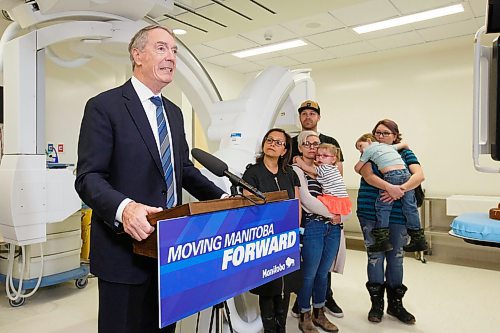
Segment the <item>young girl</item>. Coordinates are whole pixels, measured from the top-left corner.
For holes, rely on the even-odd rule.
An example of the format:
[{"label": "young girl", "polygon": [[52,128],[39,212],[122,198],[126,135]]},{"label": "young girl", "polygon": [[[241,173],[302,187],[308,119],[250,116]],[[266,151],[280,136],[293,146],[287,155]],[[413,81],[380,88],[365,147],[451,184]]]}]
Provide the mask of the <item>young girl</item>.
[{"label": "young girl", "polygon": [[316,161],[317,166],[313,167],[306,165],[301,158],[297,158],[296,161],[300,168],[309,173],[318,176],[316,178],[321,185],[323,194],[317,197],[328,209],[332,214],[336,214],[346,216],[351,214],[351,209],[352,205],[349,199],[344,181],[336,165],[336,163],[339,157],[339,150],[335,145],[324,143],[318,146],[316,157]]},{"label": "young girl", "polygon": [[[401,143],[390,145],[377,142],[375,138],[370,132],[361,136],[356,142],[356,147],[362,154],[359,160],[355,166],[355,171],[359,173],[364,164],[370,161],[374,163],[383,175],[384,180],[393,185],[401,185],[408,181],[411,175],[397,150],[408,149],[407,143]],[[406,191],[401,199],[403,213],[405,217],[408,234],[411,238],[410,243],[403,248],[407,251],[422,251],[427,249],[427,244],[423,235],[423,230],[420,225],[420,220],[414,192],[414,190]],[[380,189],[375,205],[377,220],[371,234],[376,242],[367,249],[371,252],[389,251],[394,248],[389,241],[389,218],[392,210],[393,202],[383,202],[380,198],[382,191]]]}]

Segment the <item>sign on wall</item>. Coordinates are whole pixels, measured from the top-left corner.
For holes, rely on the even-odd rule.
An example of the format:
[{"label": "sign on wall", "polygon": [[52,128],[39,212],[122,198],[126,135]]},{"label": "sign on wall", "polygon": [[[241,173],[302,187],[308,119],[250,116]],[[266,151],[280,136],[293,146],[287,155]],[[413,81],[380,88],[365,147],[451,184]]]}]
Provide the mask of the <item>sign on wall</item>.
[{"label": "sign on wall", "polygon": [[160,325],[162,327],[275,279],[299,269],[300,263],[298,227],[298,199],[265,204],[159,221],[157,225],[158,242]]}]

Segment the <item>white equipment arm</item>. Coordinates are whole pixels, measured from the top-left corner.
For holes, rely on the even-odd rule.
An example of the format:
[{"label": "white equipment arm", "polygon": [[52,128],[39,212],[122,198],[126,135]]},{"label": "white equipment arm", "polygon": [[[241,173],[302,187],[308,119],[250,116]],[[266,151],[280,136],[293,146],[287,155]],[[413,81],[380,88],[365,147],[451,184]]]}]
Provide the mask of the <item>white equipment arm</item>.
[{"label": "white equipment arm", "polygon": [[491,47],[481,45],[481,38],[485,31],[484,25],[475,33],[474,48],[474,80],[473,103],[473,140],[472,155],[475,169],[481,172],[492,173],[500,173],[500,168],[481,166],[479,158],[481,154],[488,154],[490,151],[490,144],[488,132],[488,120],[489,116],[488,103],[488,91],[489,69],[491,58]]}]

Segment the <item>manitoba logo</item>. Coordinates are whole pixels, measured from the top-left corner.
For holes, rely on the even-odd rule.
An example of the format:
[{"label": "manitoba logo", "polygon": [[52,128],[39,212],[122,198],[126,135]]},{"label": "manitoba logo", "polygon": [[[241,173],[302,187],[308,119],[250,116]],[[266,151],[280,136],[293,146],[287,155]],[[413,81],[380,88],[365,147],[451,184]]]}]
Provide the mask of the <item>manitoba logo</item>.
[{"label": "manitoba logo", "polygon": [[273,275],[283,271],[288,268],[289,268],[295,265],[295,259],[288,257],[287,257],[285,261],[285,263],[281,263],[273,266],[272,268],[268,269],[263,269],[262,272],[262,278],[265,278]]}]

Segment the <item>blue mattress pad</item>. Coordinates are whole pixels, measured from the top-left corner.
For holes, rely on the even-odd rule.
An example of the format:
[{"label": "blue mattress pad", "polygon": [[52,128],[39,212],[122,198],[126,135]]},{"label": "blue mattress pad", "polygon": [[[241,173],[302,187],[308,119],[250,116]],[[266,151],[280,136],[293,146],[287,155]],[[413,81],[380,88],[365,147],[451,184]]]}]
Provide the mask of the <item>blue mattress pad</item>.
[{"label": "blue mattress pad", "polygon": [[465,213],[456,217],[453,221],[451,225],[452,230],[455,235],[461,237],[482,241],[500,243],[500,220],[490,219],[488,213]]}]

